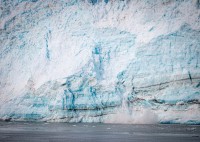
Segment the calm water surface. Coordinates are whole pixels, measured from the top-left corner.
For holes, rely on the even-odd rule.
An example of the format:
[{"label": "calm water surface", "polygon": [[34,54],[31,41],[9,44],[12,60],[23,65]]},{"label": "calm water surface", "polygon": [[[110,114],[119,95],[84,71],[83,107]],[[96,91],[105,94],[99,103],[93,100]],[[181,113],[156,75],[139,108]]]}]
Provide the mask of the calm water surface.
[{"label": "calm water surface", "polygon": [[0,122],[0,142],[200,142],[200,125],[168,125],[164,124],[160,125],[143,125],[121,124],[104,124],[94,123],[90,124],[86,123],[43,123],[19,122]]}]

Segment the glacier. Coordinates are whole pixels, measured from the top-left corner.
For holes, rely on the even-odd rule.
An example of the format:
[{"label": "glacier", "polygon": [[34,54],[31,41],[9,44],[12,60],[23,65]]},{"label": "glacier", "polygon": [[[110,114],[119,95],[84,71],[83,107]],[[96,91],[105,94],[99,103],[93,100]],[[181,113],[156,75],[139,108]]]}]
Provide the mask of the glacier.
[{"label": "glacier", "polygon": [[173,123],[200,124],[200,4],[199,0],[131,0],[39,0],[0,0],[0,120],[13,121],[37,121],[60,122],[88,122],[148,124],[155,123]]}]

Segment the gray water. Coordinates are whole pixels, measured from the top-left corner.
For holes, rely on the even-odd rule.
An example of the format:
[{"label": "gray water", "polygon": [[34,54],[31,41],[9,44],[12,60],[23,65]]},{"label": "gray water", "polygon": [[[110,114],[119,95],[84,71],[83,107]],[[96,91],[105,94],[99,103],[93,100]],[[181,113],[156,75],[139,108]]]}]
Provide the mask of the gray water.
[{"label": "gray water", "polygon": [[94,123],[90,124],[86,123],[73,123],[75,124],[69,123],[42,123],[20,122],[0,122],[0,142],[15,142],[13,141],[21,142],[148,142],[200,142],[200,125],[171,125],[167,124],[157,125],[143,125],[121,124],[104,124]]}]

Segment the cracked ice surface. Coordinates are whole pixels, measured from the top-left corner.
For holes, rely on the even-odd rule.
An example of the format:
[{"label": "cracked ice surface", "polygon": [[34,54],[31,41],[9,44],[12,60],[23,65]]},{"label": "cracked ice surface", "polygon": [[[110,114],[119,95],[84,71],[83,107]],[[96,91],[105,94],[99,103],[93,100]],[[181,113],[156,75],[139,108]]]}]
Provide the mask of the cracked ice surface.
[{"label": "cracked ice surface", "polygon": [[194,1],[187,0],[183,1],[164,0],[160,1],[156,0],[128,1],[129,0],[103,1],[64,0],[60,1],[51,0],[47,1],[41,0],[9,0],[5,1],[1,0],[0,5],[0,101],[0,118],[4,120],[8,119],[17,120],[53,121],[70,122],[100,122],[123,123],[179,123],[200,124],[200,37],[200,5],[198,0]]}]

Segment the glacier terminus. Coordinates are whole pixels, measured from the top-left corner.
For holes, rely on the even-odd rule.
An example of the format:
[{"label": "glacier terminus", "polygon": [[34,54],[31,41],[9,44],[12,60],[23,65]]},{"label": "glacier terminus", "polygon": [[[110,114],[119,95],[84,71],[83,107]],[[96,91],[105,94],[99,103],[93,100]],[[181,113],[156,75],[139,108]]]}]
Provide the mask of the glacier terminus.
[{"label": "glacier terminus", "polygon": [[25,121],[71,122],[131,123],[136,124],[169,123],[196,124],[200,124],[200,0],[194,0],[76,0],[0,0],[0,120]]}]

